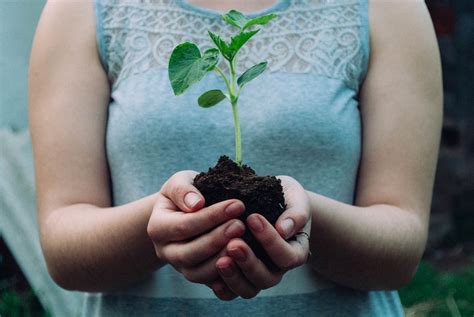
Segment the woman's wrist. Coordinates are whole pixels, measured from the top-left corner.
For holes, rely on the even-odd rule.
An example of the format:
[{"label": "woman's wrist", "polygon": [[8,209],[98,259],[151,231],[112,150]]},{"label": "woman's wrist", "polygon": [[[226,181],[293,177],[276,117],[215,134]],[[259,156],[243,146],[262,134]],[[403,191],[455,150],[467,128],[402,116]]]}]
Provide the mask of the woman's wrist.
[{"label": "woman's wrist", "polygon": [[312,217],[312,226],[310,242],[311,258],[311,264],[314,269],[328,279],[348,287],[365,290],[382,289],[397,289],[408,283],[420,259],[424,246],[426,234],[425,230],[412,214],[395,206],[383,205],[360,207],[342,203],[309,191],[307,191],[310,201]]},{"label": "woman's wrist", "polygon": [[77,204],[57,209],[51,213],[44,223],[40,224],[43,251],[52,277],[61,287],[72,290],[91,291],[106,291],[121,288],[142,278],[159,268],[161,264],[153,251],[153,245],[147,234],[146,228],[157,196],[154,194],[121,206],[102,208],[96,206],[84,204]]}]

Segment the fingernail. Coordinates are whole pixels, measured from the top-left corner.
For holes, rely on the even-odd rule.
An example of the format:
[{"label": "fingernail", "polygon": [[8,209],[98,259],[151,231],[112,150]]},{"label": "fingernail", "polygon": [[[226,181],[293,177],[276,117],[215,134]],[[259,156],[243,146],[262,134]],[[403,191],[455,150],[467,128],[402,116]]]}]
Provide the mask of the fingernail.
[{"label": "fingernail", "polygon": [[225,212],[228,216],[232,217],[236,217],[240,215],[244,209],[241,203],[235,202],[225,208]]},{"label": "fingernail", "polygon": [[246,260],[246,256],[244,252],[239,248],[237,248],[229,250],[229,252],[234,259],[240,262],[244,262]]},{"label": "fingernail", "polygon": [[258,216],[251,216],[253,217],[249,217],[247,221],[252,230],[256,232],[262,232],[264,227],[263,228],[263,224],[261,221]]},{"label": "fingernail", "polygon": [[231,223],[226,229],[224,233],[227,238],[234,238],[240,236],[243,232],[243,227],[238,221],[234,221],[236,222]]},{"label": "fingernail", "polygon": [[199,195],[193,192],[190,192],[186,194],[184,200],[185,203],[188,208],[192,208],[196,206],[199,202],[201,199]]},{"label": "fingernail", "polygon": [[291,235],[293,231],[294,225],[294,221],[290,218],[286,218],[288,219],[283,220],[280,225],[285,235],[285,239],[288,239]]},{"label": "fingernail", "polygon": [[219,267],[219,270],[221,274],[225,277],[229,278],[230,277],[233,275],[233,270],[231,266],[222,266],[224,267]]}]

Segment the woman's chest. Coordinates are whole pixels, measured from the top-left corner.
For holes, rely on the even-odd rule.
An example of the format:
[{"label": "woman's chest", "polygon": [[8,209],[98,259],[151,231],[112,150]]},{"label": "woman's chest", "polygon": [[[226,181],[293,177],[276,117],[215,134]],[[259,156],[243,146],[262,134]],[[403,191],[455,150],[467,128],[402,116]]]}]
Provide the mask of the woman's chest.
[{"label": "woman's chest", "polygon": [[[269,73],[263,75],[243,91],[238,106],[241,128],[244,163],[256,164],[257,173],[260,166],[270,173],[282,173],[294,163],[299,166],[309,165],[304,162],[319,157],[320,166],[335,164],[339,159],[358,163],[360,148],[360,119],[357,102],[354,98],[354,92],[346,88],[341,81],[302,74]],[[230,104],[225,101],[211,108],[200,108],[197,104],[197,97],[206,90],[223,87],[217,76],[210,75],[194,86],[185,94],[177,97],[172,94],[165,70],[153,70],[124,82],[122,86],[113,93],[113,101],[110,106],[107,133],[107,148],[110,159],[135,161],[134,156],[139,155],[141,159],[161,166],[206,169],[222,154],[234,157],[234,124]]]}]

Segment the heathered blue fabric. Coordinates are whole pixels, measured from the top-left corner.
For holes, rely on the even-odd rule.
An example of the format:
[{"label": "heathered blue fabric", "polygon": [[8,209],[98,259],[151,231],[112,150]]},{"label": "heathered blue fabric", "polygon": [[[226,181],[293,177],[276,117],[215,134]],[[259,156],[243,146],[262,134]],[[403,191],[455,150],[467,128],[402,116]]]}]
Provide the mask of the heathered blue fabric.
[{"label": "heathered blue fabric", "polygon": [[[176,97],[172,93],[165,63],[159,63],[154,27],[158,36],[187,39],[187,35],[165,26],[168,12],[175,19],[192,19],[206,23],[219,18],[211,11],[197,8],[182,0],[131,1],[96,0],[97,34],[99,53],[112,85],[106,141],[106,146],[113,189],[113,205],[121,205],[156,192],[171,175],[180,170],[206,171],[222,153],[234,157],[234,134],[231,108],[226,102],[209,109],[198,108],[196,98],[206,90],[225,87],[220,78],[212,72],[182,96]],[[369,32],[367,0],[318,1],[316,18],[324,20],[319,31],[309,40],[317,40],[322,45],[335,45],[334,53],[348,41],[346,32],[358,42],[354,49],[332,60],[340,65],[325,65],[324,60],[331,60],[331,56],[315,55],[319,62],[304,71],[294,65],[271,69],[256,79],[243,90],[239,105],[244,163],[250,165],[261,175],[291,175],[307,189],[349,204],[353,202],[361,150],[361,123],[358,100],[358,88],[366,74],[369,54]],[[403,312],[397,292],[361,292],[339,286],[318,276],[306,265],[288,273],[278,286],[264,291],[252,300],[219,301],[206,286],[191,284],[169,266],[165,266],[148,279],[126,290],[105,294],[88,294],[84,307],[84,316],[246,316],[402,316]],[[265,12],[281,11],[282,18],[307,18],[303,0],[278,0],[276,5]],[[304,58],[295,47],[294,58],[304,64]],[[145,47],[153,47],[152,54],[140,56]],[[345,24],[343,31],[335,23]],[[301,32],[307,31],[303,22]]]}]

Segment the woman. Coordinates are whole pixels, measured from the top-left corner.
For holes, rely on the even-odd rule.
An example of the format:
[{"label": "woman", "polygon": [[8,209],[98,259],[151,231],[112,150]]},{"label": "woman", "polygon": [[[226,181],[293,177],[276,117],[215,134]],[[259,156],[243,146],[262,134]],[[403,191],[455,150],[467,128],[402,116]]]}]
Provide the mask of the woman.
[{"label": "woman", "polygon": [[[285,315],[289,313],[325,315],[397,316],[403,314],[396,290],[409,282],[424,251],[442,115],[439,56],[431,23],[423,1],[390,2],[373,0],[315,1],[263,0],[250,2],[203,0],[161,0],[145,2],[102,0],[94,2],[48,1],[41,18],[33,46],[30,70],[30,119],[35,158],[39,223],[43,250],[51,276],[63,288],[94,293],[87,297],[84,315],[219,314],[260,314]],[[248,87],[241,98],[244,162],[253,166],[259,174],[287,174],[281,177],[288,207],[273,229],[260,215],[250,215],[245,224],[236,219],[246,206],[234,199],[206,207],[202,196],[191,184],[196,170],[205,170],[221,153],[232,153],[232,124],[229,109],[222,106],[203,111],[194,105],[198,93],[221,84],[217,76],[208,76],[183,97],[172,97],[166,69],[170,52],[178,42],[190,40],[204,47],[211,44],[206,35],[208,28],[227,35],[236,31],[222,22],[218,14],[232,8],[251,14],[279,12],[279,18],[263,29],[239,55],[240,70],[267,59],[271,69]],[[270,272],[239,237],[250,229],[279,268]],[[285,239],[299,233],[297,241],[289,242]]]}]

